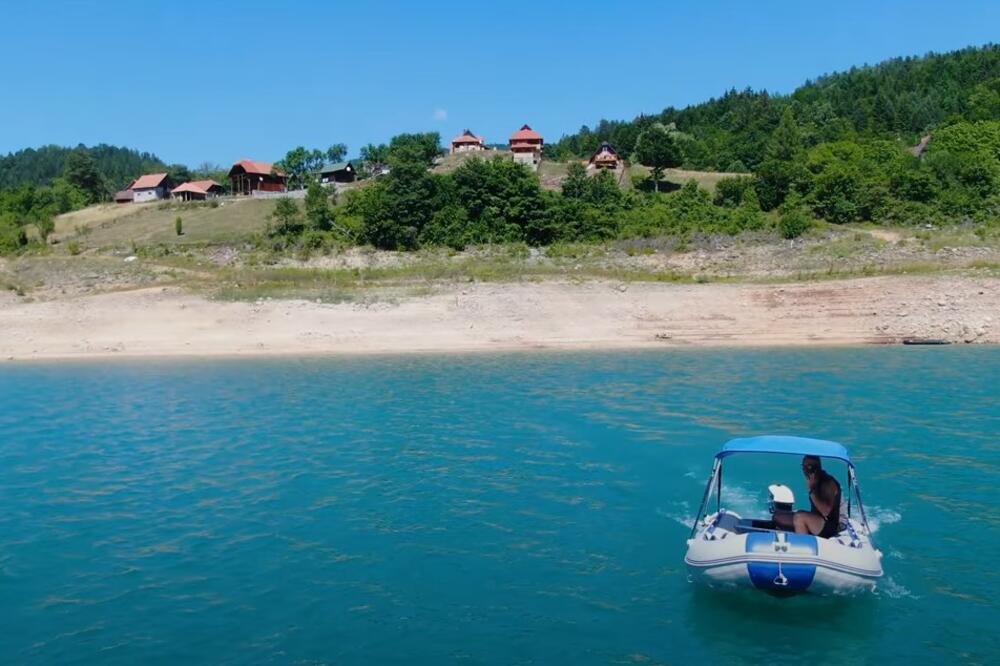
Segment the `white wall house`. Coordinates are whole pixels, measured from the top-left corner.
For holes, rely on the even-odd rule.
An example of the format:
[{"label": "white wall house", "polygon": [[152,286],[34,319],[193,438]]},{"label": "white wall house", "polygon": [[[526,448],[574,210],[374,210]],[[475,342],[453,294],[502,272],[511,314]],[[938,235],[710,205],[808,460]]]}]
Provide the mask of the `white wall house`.
[{"label": "white wall house", "polygon": [[135,181],[131,187],[133,194],[133,202],[139,203],[169,198],[170,190],[172,185],[168,175],[165,173],[143,175]]}]

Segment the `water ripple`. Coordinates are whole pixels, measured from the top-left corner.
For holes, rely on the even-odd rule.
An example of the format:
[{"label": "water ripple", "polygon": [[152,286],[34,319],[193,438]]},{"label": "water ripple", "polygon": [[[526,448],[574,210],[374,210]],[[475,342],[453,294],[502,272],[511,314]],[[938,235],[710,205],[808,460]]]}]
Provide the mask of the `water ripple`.
[{"label": "water ripple", "polygon": [[[998,575],[979,558],[1000,546],[996,492],[1000,462],[1000,350],[955,348],[944,350],[871,349],[547,355],[95,364],[9,365],[0,374],[0,586],[0,663],[396,663],[575,663],[713,661],[752,662],[781,652],[825,660],[822,637],[836,634],[839,656],[848,661],[949,661],[961,651],[967,661],[994,661]],[[869,513],[889,573],[875,599],[849,605],[813,599],[774,600],[756,595],[718,598],[688,583],[682,561],[684,544],[716,447],[731,435],[786,431],[843,440],[858,460]],[[724,489],[727,505],[747,515],[764,510],[767,483],[782,479],[802,493],[797,461],[735,464]]]}]

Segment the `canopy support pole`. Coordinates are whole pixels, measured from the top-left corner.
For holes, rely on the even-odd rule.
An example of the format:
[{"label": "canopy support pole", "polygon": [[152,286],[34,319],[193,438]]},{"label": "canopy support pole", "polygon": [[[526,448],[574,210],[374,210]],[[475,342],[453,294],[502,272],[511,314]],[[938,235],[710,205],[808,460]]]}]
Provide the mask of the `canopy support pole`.
[{"label": "canopy support pole", "polygon": [[856,473],[852,475],[854,491],[857,498],[858,507],[862,520],[862,524],[869,538],[869,541],[874,548],[874,543],[872,539],[872,532],[867,519],[866,513],[864,509],[860,491],[860,489]]},{"label": "canopy support pole", "polygon": [[707,505],[713,485],[715,485],[716,478],[721,472],[721,463],[719,459],[715,459],[700,505],[691,529],[690,537],[693,537]]}]

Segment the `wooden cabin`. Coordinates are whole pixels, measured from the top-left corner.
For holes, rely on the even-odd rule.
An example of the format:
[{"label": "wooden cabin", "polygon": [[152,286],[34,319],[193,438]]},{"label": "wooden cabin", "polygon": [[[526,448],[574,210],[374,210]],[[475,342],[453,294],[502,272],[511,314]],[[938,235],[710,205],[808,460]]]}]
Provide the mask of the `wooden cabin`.
[{"label": "wooden cabin", "polygon": [[621,166],[622,161],[619,155],[607,141],[604,141],[590,158],[588,164],[588,168],[597,169],[609,169],[614,170]]},{"label": "wooden cabin", "polygon": [[544,143],[542,136],[533,130],[529,125],[525,124],[517,131],[510,136],[510,149],[514,156],[515,161],[523,163],[536,169],[541,159],[541,154]]},{"label": "wooden cabin", "polygon": [[203,180],[199,181],[188,181],[170,191],[173,198],[185,201],[200,200],[204,200],[220,196],[224,193],[224,188],[218,183],[212,180]]},{"label": "wooden cabin", "polygon": [[320,168],[316,173],[320,183],[324,185],[339,183],[349,183],[354,182],[357,178],[356,169],[351,161],[327,164]]},{"label": "wooden cabin", "polygon": [[234,163],[228,175],[232,185],[232,194],[252,195],[254,191],[271,192],[287,192],[287,175],[270,163],[243,159]]},{"label": "wooden cabin", "polygon": [[470,152],[486,151],[485,138],[474,134],[467,128],[462,134],[455,137],[451,140],[450,154],[456,154]]}]

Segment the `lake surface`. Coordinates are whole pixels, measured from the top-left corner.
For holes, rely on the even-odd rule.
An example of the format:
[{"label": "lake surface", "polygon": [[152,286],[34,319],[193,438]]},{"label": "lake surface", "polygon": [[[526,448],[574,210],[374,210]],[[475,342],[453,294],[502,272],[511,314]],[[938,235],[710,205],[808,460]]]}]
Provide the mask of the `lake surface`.
[{"label": "lake surface", "polygon": [[[829,349],[326,359],[19,364],[0,366],[0,663],[89,664],[343,663],[416,664],[608,664],[756,662],[879,663],[997,663],[1000,658],[1000,510],[1000,348]],[[887,575],[877,594],[850,600],[707,591],[688,582],[683,562],[686,536],[716,449],[730,436],[781,432],[839,439],[852,450]],[[764,510],[766,483],[727,476],[725,493],[740,511]],[[804,499],[798,458],[776,456],[770,479],[786,482]]]}]

